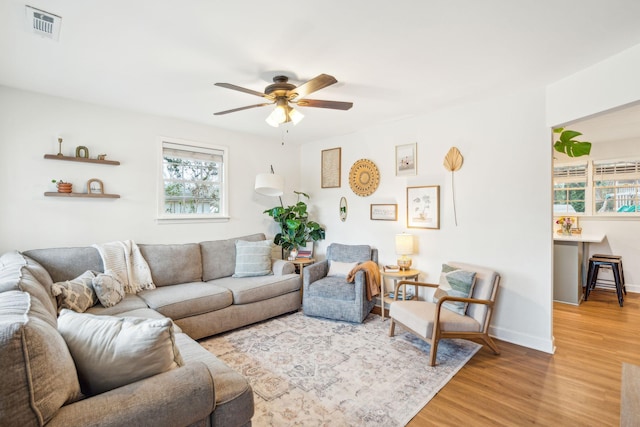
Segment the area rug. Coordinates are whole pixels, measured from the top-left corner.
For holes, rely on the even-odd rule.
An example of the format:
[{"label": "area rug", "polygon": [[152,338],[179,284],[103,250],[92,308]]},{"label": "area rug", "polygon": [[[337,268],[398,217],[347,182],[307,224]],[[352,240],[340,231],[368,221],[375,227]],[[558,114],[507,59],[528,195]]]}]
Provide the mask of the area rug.
[{"label": "area rug", "polygon": [[379,315],[370,314],[362,325],[308,317],[296,312],[200,341],[203,346],[249,380],[254,392],[255,414],[252,421],[254,427],[271,426],[405,426],[480,348],[479,344],[464,340],[442,340],[439,345],[437,367],[428,367],[429,344],[397,327],[395,338],[388,337],[389,320],[383,322]]}]

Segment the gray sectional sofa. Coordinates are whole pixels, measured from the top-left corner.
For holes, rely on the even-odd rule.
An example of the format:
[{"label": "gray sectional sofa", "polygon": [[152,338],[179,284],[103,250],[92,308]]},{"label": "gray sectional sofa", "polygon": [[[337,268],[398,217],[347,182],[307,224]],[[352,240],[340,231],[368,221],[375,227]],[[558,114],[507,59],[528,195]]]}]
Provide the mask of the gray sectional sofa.
[{"label": "gray sectional sofa", "polygon": [[281,260],[272,260],[272,274],[252,277],[232,277],[236,264],[235,244],[237,240],[256,242],[266,239],[262,233],[237,238],[189,244],[138,244],[140,251],[147,262],[156,288],[125,296],[121,302],[112,307],[94,306],[86,311],[92,315],[161,319],[169,318],[173,320],[172,337],[184,363],[181,367],[96,395],[80,395],[73,363],[56,328],[57,305],[50,289],[53,283],[74,279],[86,271],[104,271],[101,257],[94,247],[38,249],[3,255],[0,261],[0,371],[13,373],[0,393],[0,417],[2,425],[91,426],[173,426],[186,425],[219,426],[250,426],[253,413],[253,393],[248,381],[198,344],[196,340],[300,309],[301,278],[294,271],[294,264]]}]

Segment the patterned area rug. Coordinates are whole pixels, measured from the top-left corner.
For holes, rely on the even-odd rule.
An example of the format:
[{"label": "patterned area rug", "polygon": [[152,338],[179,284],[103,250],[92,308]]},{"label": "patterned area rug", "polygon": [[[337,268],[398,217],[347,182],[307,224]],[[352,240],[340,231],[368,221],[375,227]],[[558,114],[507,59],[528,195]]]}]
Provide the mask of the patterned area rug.
[{"label": "patterned area rug", "polygon": [[256,411],[252,421],[254,427],[269,426],[402,426],[408,423],[421,409],[462,367],[482,346],[473,342],[462,340],[444,340],[440,342],[438,352],[438,366],[428,367],[429,345],[398,327],[394,338],[388,336],[389,320],[382,322],[379,315],[370,314],[362,325],[308,317],[297,312],[206,339],[199,343],[249,379],[254,391]]}]

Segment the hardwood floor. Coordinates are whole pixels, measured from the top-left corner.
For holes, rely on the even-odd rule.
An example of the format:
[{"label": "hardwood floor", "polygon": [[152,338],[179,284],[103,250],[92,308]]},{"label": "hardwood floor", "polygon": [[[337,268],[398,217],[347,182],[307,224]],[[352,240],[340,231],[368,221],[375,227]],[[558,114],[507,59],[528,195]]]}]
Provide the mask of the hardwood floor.
[{"label": "hardwood floor", "polygon": [[425,426],[524,426],[531,425],[554,426],[618,426],[620,417],[620,394],[622,361],[640,365],[640,294],[627,294],[623,308],[619,307],[615,295],[607,291],[595,290],[588,301],[578,306],[554,303],[554,330],[556,353],[552,355],[500,341],[501,355],[496,356],[484,346],[450,382],[434,397],[408,425],[412,427]]}]

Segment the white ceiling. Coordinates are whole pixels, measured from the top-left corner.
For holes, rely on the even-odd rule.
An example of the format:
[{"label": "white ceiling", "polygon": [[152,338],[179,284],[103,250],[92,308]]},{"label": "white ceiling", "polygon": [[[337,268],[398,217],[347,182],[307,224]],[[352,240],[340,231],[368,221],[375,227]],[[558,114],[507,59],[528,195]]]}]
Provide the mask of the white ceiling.
[{"label": "white ceiling", "polygon": [[306,142],[338,135],[460,103],[530,87],[543,86],[640,43],[640,0],[416,0],[392,1],[369,0],[281,1],[245,0],[228,1],[206,0],[159,1],[145,0],[32,0],[28,4],[63,17],[60,38],[58,43],[29,33],[25,28],[25,2],[14,0],[0,1],[0,84],[95,103],[183,119],[280,140],[283,130],[270,127],[264,121],[272,107],[258,108],[216,117],[213,112],[260,103],[262,98],[214,86],[215,82],[228,82],[261,92],[275,74],[285,73],[296,85],[325,72],[336,77],[339,83],[312,94],[310,98],[354,102],[350,111],[300,108],[306,117],[298,126],[289,128],[288,140]]}]

